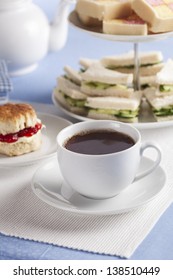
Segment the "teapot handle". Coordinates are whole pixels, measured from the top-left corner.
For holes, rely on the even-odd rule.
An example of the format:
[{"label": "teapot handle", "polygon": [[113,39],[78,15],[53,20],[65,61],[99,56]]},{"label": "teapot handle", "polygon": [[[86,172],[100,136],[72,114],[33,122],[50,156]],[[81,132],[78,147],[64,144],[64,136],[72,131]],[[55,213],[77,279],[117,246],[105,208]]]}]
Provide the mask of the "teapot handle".
[{"label": "teapot handle", "polygon": [[73,0],[60,0],[58,5],[53,19],[51,23],[50,24],[50,34],[49,47],[49,51],[57,51],[63,48],[66,42],[68,33],[68,16],[71,5],[75,3],[77,1]]},{"label": "teapot handle", "polygon": [[76,3],[76,0],[59,0],[59,1],[54,17],[52,21],[52,25],[59,24],[59,22],[60,22],[62,18],[62,14],[66,12],[69,12],[69,9],[71,5]]}]

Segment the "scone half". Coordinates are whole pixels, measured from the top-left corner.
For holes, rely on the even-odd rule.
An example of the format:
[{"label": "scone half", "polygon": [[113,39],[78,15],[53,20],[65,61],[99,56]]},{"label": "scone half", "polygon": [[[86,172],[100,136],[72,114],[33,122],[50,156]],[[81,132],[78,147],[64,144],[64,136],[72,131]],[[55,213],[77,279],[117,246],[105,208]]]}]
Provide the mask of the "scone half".
[{"label": "scone half", "polygon": [[15,104],[10,103],[0,106],[0,154],[4,154],[8,156],[16,156],[28,153],[39,149],[41,145],[41,135],[42,123],[37,117],[36,113],[32,106],[28,104]]}]

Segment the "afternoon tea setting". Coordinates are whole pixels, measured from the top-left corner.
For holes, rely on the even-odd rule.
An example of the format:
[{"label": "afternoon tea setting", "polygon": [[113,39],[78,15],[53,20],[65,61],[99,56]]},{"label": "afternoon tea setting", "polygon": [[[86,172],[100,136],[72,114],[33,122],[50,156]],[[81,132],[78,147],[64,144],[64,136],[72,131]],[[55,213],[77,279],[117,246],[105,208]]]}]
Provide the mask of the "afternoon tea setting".
[{"label": "afternoon tea setting", "polygon": [[[163,0],[37,0],[0,0],[0,228],[0,260],[173,260],[173,175],[172,171],[173,159],[173,1]],[[153,276],[159,273],[157,266],[152,271]]]}]

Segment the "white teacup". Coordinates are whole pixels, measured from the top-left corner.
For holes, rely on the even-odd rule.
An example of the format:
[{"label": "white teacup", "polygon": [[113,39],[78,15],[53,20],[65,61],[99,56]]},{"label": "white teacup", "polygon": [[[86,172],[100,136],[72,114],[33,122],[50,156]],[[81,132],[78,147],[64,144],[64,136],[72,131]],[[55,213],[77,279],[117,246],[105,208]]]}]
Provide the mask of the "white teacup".
[{"label": "white teacup", "polygon": [[[157,144],[150,141],[141,143],[141,136],[139,131],[131,125],[118,122],[106,120],[99,120],[86,121],[74,124],[63,129],[57,136],[58,152],[58,162],[63,177],[66,183],[75,191],[87,197],[97,199],[103,199],[113,197],[121,192],[133,182],[139,180],[154,171],[161,161],[161,151]],[[83,154],[71,151],[66,148],[65,145],[71,137],[83,133],[95,131],[93,130],[117,131],[131,137],[134,141],[134,145],[127,149],[121,151],[108,154],[98,155]],[[137,174],[139,166],[144,150],[149,148],[154,148],[157,153],[157,157],[152,166],[151,166],[140,174]]]}]

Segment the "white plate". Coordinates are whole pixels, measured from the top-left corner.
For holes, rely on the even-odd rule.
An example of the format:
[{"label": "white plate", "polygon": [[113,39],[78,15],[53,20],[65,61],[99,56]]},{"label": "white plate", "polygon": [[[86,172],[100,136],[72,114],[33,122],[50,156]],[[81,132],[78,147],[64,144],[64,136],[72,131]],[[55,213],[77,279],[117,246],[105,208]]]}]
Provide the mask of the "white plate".
[{"label": "white plate", "polygon": [[[141,130],[148,129],[160,128],[164,127],[168,127],[173,125],[173,120],[158,122],[156,122],[152,114],[152,112],[149,106],[146,102],[143,102],[143,104],[141,107],[139,119],[139,122],[137,123],[132,123],[132,125]],[[91,118],[73,113],[64,108],[62,104],[61,105],[55,97],[53,92],[52,96],[52,100],[55,106],[60,109],[69,116],[81,121],[91,120]]]},{"label": "white plate", "polygon": [[[114,197],[109,199],[101,200],[90,199],[83,196],[75,192],[68,191],[68,188],[63,180],[60,172],[58,163],[56,157],[54,159],[48,162],[43,165],[38,169],[33,177],[31,185],[33,191],[39,199],[56,208],[62,209],[66,211],[73,212],[78,214],[97,215],[108,215],[117,214],[130,211],[135,209],[147,203],[156,197],[164,187],[166,179],[165,171],[159,166],[153,173],[149,175],[137,182],[132,184],[125,190],[120,194]],[[141,163],[139,172],[141,171],[151,164],[153,164],[152,160],[147,158],[143,158]]]},{"label": "white plate", "polygon": [[42,144],[40,149],[31,153],[25,154],[20,156],[10,157],[4,155],[0,155],[0,167],[14,167],[28,165],[35,163],[41,160],[47,159],[55,155],[57,149],[56,142],[56,137],[60,130],[67,126],[71,124],[72,123],[62,118],[53,115],[41,113],[37,113],[38,117],[46,127],[42,129]]},{"label": "white plate", "polygon": [[139,35],[134,36],[130,35],[116,35],[104,34],[102,31],[101,27],[88,27],[83,25],[80,21],[75,11],[72,11],[69,16],[68,19],[71,25],[76,28],[80,30],[88,33],[91,35],[99,37],[103,39],[108,40],[123,42],[131,42],[135,43],[140,42],[149,42],[161,40],[166,39],[170,37],[173,37],[173,32],[169,32],[156,34],[148,35],[145,36]]}]

